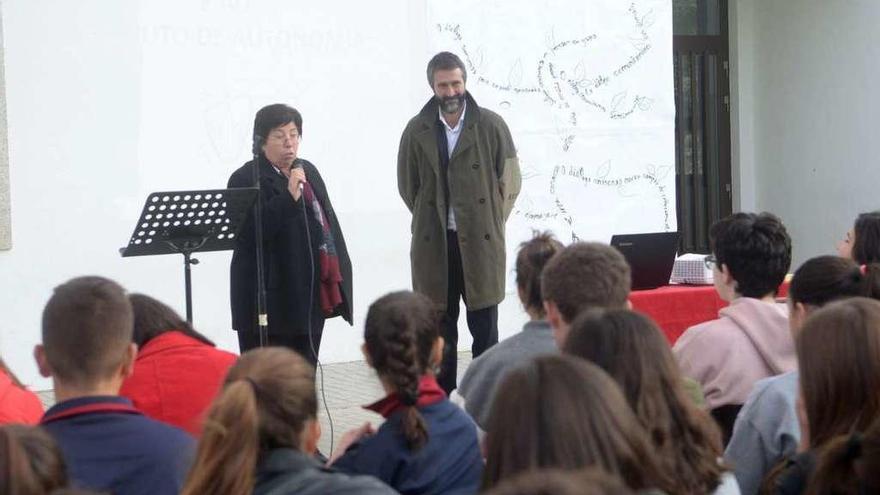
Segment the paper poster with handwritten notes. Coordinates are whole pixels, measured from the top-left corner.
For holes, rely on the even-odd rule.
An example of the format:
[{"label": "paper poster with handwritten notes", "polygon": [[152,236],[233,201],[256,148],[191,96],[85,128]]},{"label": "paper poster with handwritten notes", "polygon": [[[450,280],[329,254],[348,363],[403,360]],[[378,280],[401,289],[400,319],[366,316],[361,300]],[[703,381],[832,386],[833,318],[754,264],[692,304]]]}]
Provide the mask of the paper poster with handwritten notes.
[{"label": "paper poster with handwritten notes", "polygon": [[671,2],[667,0],[489,1],[450,0],[429,3],[428,17],[432,49],[453,51],[463,59],[468,71],[467,87],[480,105],[500,113],[511,128],[522,168],[524,186],[506,230],[510,254],[535,229],[553,231],[561,241],[588,240],[608,242],[613,234],[676,230],[674,148],[674,109]]}]

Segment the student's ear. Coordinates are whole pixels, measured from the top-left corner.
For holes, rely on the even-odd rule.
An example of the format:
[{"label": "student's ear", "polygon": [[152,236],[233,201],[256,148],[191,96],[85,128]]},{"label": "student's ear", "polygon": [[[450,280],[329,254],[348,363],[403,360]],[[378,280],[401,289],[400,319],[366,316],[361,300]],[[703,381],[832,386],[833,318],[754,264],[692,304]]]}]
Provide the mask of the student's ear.
[{"label": "student's ear", "polygon": [[626,309],[631,310],[633,310],[633,305],[631,301],[632,300],[627,299],[626,304]]},{"label": "student's ear", "polygon": [[366,343],[361,344],[361,349],[362,355],[363,355],[368,366],[372,367],[372,361],[370,356],[367,350]]},{"label": "student's ear", "polygon": [[45,352],[44,346],[41,344],[36,344],[34,348],[33,354],[40,374],[44,377],[48,378],[52,376],[52,370],[46,357]]},{"label": "student's ear", "polygon": [[800,329],[808,315],[808,308],[802,303],[798,302],[791,306],[789,320],[790,328],[795,335]]},{"label": "student's ear", "polygon": [[444,338],[441,336],[436,339],[432,347],[429,363],[431,368],[434,368],[438,366],[442,363],[443,353],[445,342]]},{"label": "student's ear", "polygon": [[306,453],[310,455],[314,454],[317,450],[320,437],[322,432],[320,422],[316,419],[308,421],[304,427],[302,442],[303,450]]},{"label": "student's ear", "polygon": [[130,343],[127,347],[124,354],[121,369],[121,374],[125,379],[131,376],[134,370],[134,364],[137,356],[138,348],[136,343]]},{"label": "student's ear", "polygon": [[554,302],[545,300],[543,304],[546,316],[548,322],[552,328],[556,329],[560,328],[563,324],[562,320],[561,315],[557,306]]},{"label": "student's ear", "polygon": [[735,282],[727,265],[723,263],[720,267],[720,271],[722,275],[722,280],[725,285],[732,286]]}]

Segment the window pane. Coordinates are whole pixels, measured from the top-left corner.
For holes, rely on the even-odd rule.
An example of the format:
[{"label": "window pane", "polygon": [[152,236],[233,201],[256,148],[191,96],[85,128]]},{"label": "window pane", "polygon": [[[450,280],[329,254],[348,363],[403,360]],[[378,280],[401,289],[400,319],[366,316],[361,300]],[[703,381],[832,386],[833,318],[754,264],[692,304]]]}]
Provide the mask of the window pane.
[{"label": "window pane", "polygon": [[673,0],[673,35],[720,35],[720,0]]}]

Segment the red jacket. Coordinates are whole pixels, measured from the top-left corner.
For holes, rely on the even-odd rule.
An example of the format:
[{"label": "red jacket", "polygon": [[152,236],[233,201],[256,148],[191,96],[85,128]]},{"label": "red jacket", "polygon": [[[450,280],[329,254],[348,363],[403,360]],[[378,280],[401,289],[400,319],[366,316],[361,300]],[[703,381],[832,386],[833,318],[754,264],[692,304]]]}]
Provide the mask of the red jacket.
[{"label": "red jacket", "polygon": [[196,436],[200,434],[203,415],[218,392],[229,368],[233,365],[238,356],[215,348],[177,331],[168,331],[147,342],[140,351],[135,362],[133,373],[123,384],[119,394],[130,399],[135,407],[150,417],[181,428]]},{"label": "red jacket", "polygon": [[0,370],[0,424],[21,423],[32,425],[38,424],[43,414],[43,407],[41,402],[37,396],[33,392],[19,387],[14,384],[10,376]]}]

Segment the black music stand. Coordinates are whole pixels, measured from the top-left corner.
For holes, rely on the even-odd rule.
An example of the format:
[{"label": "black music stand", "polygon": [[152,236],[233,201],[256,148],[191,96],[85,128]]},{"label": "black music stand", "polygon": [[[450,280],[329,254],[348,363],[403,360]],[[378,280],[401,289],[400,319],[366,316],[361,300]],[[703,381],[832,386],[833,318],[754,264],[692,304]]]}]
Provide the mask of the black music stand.
[{"label": "black music stand", "polygon": [[127,247],[121,248],[120,253],[123,257],[170,254],[182,254],[184,258],[184,270],[186,301],[186,316],[188,323],[192,322],[191,265],[198,264],[198,260],[190,257],[193,252],[221,251],[234,249],[237,236],[257,196],[258,188],[245,188],[187,191],[157,192],[149,194]]}]

